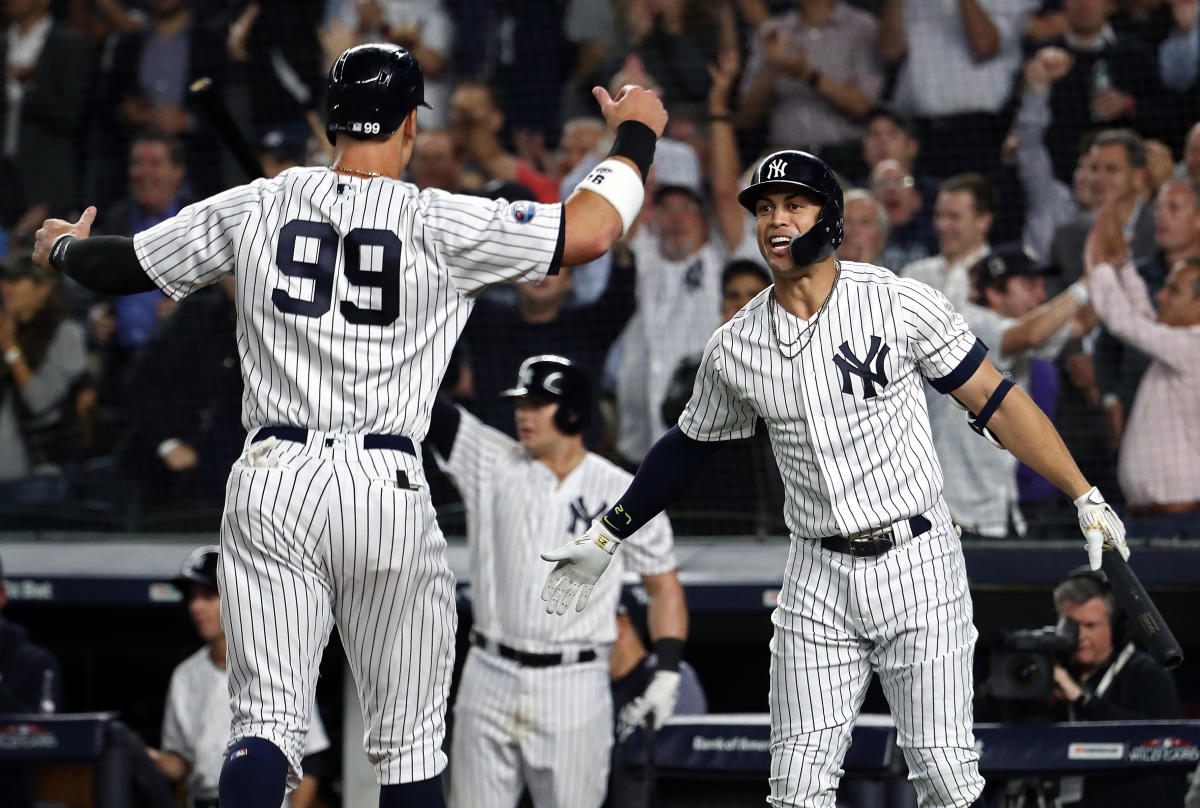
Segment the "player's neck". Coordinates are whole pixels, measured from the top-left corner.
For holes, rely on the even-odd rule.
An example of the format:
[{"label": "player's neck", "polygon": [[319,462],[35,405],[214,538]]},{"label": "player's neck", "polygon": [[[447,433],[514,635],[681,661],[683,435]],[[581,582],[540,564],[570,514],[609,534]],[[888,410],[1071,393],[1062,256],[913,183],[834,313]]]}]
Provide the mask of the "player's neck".
[{"label": "player's neck", "polygon": [[836,262],[832,256],[804,268],[774,273],[775,284],[773,294],[778,304],[785,310],[794,316],[806,320],[813,316],[820,308],[830,293],[836,273]]},{"label": "player's neck", "polygon": [[353,142],[338,147],[330,167],[344,175],[364,177],[379,176],[397,179],[402,176],[406,162],[390,142]]},{"label": "player's neck", "polygon": [[227,647],[225,637],[221,637],[211,642],[208,647],[210,655],[214,665],[223,670],[226,668],[226,659]]},{"label": "player's neck", "polygon": [[563,440],[555,446],[548,449],[538,456],[537,460],[547,466],[555,475],[561,481],[582,462],[587,453],[581,439]]}]

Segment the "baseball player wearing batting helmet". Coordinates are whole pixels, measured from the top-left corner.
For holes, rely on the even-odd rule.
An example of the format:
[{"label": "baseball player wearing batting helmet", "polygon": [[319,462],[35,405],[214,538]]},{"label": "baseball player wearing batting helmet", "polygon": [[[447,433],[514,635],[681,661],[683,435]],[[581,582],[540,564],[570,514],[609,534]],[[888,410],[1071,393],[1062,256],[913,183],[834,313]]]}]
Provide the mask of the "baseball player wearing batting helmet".
[{"label": "baseball player wearing batting helmet", "polygon": [[[190,617],[204,645],[177,666],[171,676],[164,712],[161,750],[147,750],[165,776],[173,782],[186,781],[189,808],[217,808],[220,772],[232,716],[229,699],[226,638],[220,621],[220,596],[218,582],[219,546],[210,545],[197,548],[191,553],[173,582],[183,596]],[[304,779],[283,805],[293,808],[308,808],[316,799],[321,754],[330,744],[319,714],[314,710],[304,751]]]},{"label": "baseball player wearing batting helmet", "polygon": [[921,806],[968,806],[983,789],[972,730],[972,658],[976,634],[961,549],[942,493],[942,474],[931,440],[922,383],[964,402],[1012,453],[1075,499],[1092,567],[1099,567],[1105,544],[1127,554],[1121,521],[1082,475],[1049,421],[1031,400],[996,371],[981,344],[940,292],[874,265],[839,261],[835,255],[842,236],[842,192],[828,165],[803,151],[781,151],[764,158],[739,200],[755,215],[758,245],[775,281],[709,340],[691,398],[677,426],[654,446],[627,492],[581,538],[542,558],[556,562],[542,593],[548,610],[560,614],[580,608],[622,540],[659,511],[721,442],[751,435],[759,418],[766,423],[786,490],[784,518],[793,539],[777,607],[772,616],[770,805],[777,806],[832,806],[852,728],[873,671],[880,677]]},{"label": "baseball player wearing batting helmet", "polygon": [[[436,402],[430,435],[441,465],[462,494],[466,506],[474,623],[470,650],[458,689],[451,753],[451,804],[460,808],[514,808],[527,787],[537,808],[597,808],[605,797],[612,732],[608,656],[617,631],[612,617],[620,594],[621,574],[611,575],[592,594],[601,604],[564,622],[545,613],[538,598],[545,576],[527,562],[531,555],[550,550],[577,533],[608,507],[628,484],[631,475],[585,448],[580,433],[593,404],[588,375],[559,355],[537,355],[524,360],[515,386],[503,394],[514,400],[517,441],[443,400]],[[677,574],[670,523],[661,513],[632,538],[625,566],[640,575],[650,599],[649,622],[659,661],[642,694],[627,707],[622,719],[637,726],[649,717],[659,726],[672,713],[680,684],[680,656],[687,629],[686,603]]]},{"label": "baseball player wearing batting helmet", "polygon": [[246,444],[230,475],[221,529],[222,620],[228,644],[234,718],[220,785],[221,808],[278,805],[287,787],[299,785],[319,660],[332,627],[337,624],[355,680],[365,721],[364,746],[377,774],[381,807],[441,805],[445,706],[453,667],[454,585],[419,457],[436,391],[477,295],[490,283],[540,280],[560,268],[596,259],[632,224],[642,205],[644,179],[667,117],[660,99],[642,88],[625,87],[613,99],[600,87],[595,95],[616,137],[612,151],[563,204],[510,203],[417,188],[399,180],[412,156],[424,91],[420,66],[411,53],[394,45],[368,44],[346,50],[329,71],[327,116],[335,154],[330,168],[293,168],[199,202],[133,238],[88,238],[96,210],[90,207],[76,223],[49,219],[39,231],[34,260],[67,273],[92,290],[121,294],[160,288],[176,300],[229,274],[235,277]]}]

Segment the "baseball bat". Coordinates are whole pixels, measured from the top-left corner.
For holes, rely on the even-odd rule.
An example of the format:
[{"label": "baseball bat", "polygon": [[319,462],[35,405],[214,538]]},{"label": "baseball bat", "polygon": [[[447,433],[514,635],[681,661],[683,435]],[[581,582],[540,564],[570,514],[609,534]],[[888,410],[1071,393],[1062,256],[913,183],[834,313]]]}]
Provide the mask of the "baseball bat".
[{"label": "baseball bat", "polygon": [[249,178],[254,179],[264,175],[257,153],[234,120],[225,104],[215,90],[214,84],[211,78],[203,77],[190,84],[189,93],[193,101],[202,113],[213,126],[219,139],[230,151],[235,160]]},{"label": "baseball bat", "polygon": [[1147,651],[1163,668],[1172,669],[1180,665],[1183,659],[1183,652],[1171,630],[1132,569],[1118,551],[1106,549],[1102,555],[1102,568],[1108,579],[1113,596],[1127,618],[1132,629]]}]

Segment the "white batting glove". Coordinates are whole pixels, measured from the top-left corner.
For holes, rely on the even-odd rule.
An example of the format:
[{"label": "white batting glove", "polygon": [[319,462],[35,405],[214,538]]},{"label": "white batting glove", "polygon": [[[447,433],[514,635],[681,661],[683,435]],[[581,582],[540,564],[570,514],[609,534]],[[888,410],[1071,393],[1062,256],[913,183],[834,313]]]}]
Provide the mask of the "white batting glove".
[{"label": "white batting glove", "polygon": [[618,734],[623,741],[634,729],[644,725],[647,716],[651,716],[653,729],[658,730],[673,713],[679,696],[681,675],[678,671],[658,670],[643,694],[630,702],[622,709],[618,719]]},{"label": "white batting glove", "polygon": [[1078,514],[1079,524],[1085,538],[1085,545],[1089,558],[1090,567],[1093,571],[1102,569],[1102,553],[1105,548],[1114,549],[1120,553],[1123,559],[1129,559],[1130,552],[1125,540],[1125,526],[1095,486],[1074,501]]},{"label": "white batting glove", "polygon": [[580,537],[551,552],[541,554],[542,560],[557,562],[547,579],[541,595],[542,600],[546,602],[546,613],[563,615],[571,603],[575,601],[575,611],[582,611],[585,607],[595,584],[608,566],[620,540],[605,532],[599,521],[594,521],[589,529]]}]

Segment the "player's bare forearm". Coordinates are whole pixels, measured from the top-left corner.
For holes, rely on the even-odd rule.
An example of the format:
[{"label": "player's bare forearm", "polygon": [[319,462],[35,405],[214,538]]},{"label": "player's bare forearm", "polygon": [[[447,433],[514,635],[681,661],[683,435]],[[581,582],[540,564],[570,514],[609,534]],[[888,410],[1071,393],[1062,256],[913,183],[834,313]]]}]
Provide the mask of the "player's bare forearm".
[{"label": "player's bare forearm", "polygon": [[[1073,500],[1086,493],[1091,487],[1082,474],[1054,426],[1031,398],[1018,387],[1013,387],[1005,396],[986,425],[1013,455],[1055,485]],[[972,377],[952,394],[973,412],[980,413],[1003,378],[989,360],[985,360]]]},{"label": "player's bare forearm", "polygon": [[564,244],[562,264],[569,267],[587,263],[604,254],[621,235],[623,226],[621,217],[613,205],[600,195],[576,189],[564,204]]},{"label": "player's bare forearm", "polygon": [[666,638],[686,639],[688,632],[688,616],[685,593],[676,571],[655,575],[643,575],[642,581],[649,597],[649,602],[647,618],[651,640],[655,641]]}]

